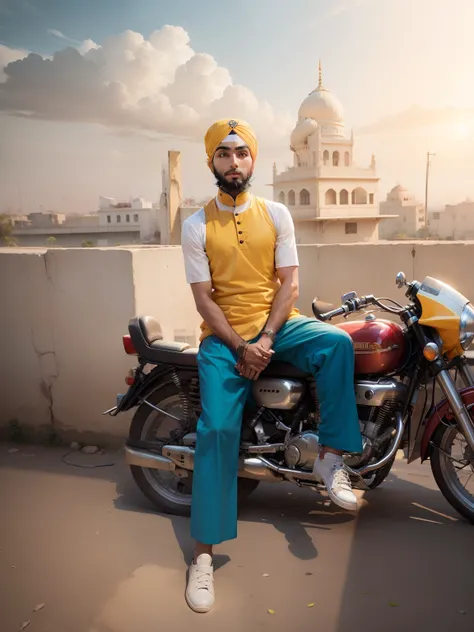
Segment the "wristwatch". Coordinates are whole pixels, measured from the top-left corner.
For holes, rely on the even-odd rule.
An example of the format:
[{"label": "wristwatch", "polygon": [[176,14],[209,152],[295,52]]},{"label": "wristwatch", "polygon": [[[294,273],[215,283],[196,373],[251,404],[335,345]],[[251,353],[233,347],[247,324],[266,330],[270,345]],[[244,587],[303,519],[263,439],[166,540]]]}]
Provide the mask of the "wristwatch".
[{"label": "wristwatch", "polygon": [[273,341],[271,342],[275,342],[276,334],[272,329],[266,329],[261,333],[266,335]]}]

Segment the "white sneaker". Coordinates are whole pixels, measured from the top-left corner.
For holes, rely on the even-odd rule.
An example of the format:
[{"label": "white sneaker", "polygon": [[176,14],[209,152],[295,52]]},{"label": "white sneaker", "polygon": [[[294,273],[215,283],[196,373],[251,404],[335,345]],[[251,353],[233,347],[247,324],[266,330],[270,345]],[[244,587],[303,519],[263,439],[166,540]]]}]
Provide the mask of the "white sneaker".
[{"label": "white sneaker", "polygon": [[215,601],[212,559],[210,555],[206,554],[202,554],[197,557],[196,563],[193,562],[189,568],[189,573],[187,586],[185,595],[187,603],[192,610],[199,613],[206,613],[211,609]]},{"label": "white sneaker", "polygon": [[329,495],[332,501],[339,506],[347,510],[352,511],[357,510],[357,498],[353,492],[349,476],[345,469],[342,457],[333,453],[326,452],[323,459],[318,456],[314,464],[313,473],[318,474],[322,479],[327,489]]}]

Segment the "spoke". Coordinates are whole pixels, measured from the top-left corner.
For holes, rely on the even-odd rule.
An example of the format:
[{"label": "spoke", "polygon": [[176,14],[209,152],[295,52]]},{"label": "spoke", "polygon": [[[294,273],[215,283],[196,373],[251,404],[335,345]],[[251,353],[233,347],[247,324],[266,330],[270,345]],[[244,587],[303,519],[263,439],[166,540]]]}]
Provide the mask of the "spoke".
[{"label": "spoke", "polygon": [[458,466],[454,465],[454,469],[461,472],[461,471],[466,470],[464,469],[470,465],[470,464],[471,463],[467,462],[461,467],[456,467]]},{"label": "spoke", "polygon": [[466,489],[467,484],[470,480],[474,473],[471,473],[465,484],[463,486],[464,489]]}]

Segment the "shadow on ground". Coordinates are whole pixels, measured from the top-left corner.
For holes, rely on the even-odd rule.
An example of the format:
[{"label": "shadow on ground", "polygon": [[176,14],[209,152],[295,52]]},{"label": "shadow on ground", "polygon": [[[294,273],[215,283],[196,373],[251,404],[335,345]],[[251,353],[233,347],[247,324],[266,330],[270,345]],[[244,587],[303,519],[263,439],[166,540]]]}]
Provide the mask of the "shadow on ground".
[{"label": "shadow on ground", "polygon": [[[407,466],[398,460],[382,488],[366,493],[357,518],[332,505],[328,506],[319,494],[287,484],[262,484],[240,511],[239,522],[244,533],[246,523],[270,525],[280,536],[269,543],[252,541],[253,571],[258,567],[259,547],[265,546],[266,564],[274,556],[282,560],[281,542],[285,542],[292,558],[306,563],[296,571],[302,576],[315,574],[315,600],[319,609],[314,621],[318,621],[326,602],[318,603],[318,589],[335,614],[336,622],[325,628],[325,632],[368,632],[431,631],[473,632],[474,624],[472,601],[472,561],[474,554],[473,528],[453,510],[435,487],[428,464]],[[137,488],[120,453],[87,458],[71,455],[66,460],[84,465],[115,463],[110,466],[92,469],[63,464],[61,457],[67,451],[58,449],[55,458],[42,458],[42,448],[21,446],[21,454],[8,454],[2,448],[1,463],[11,469],[61,475],[66,481],[64,493],[76,488],[80,478],[109,482],[115,490],[113,502],[116,509],[128,516],[149,514],[170,522],[185,563],[189,564],[193,546],[189,533],[189,519],[157,513]],[[117,568],[108,570],[111,588],[130,565],[139,569],[144,564],[161,564],[164,554],[157,549],[149,551],[129,533],[118,531],[117,543],[128,541],[121,558],[106,562]],[[238,585],[239,559],[235,559],[231,574],[222,578],[230,588],[230,599],[239,601],[244,596],[232,593],[233,587]],[[75,569],[77,582],[86,581],[90,567],[78,559]],[[285,588],[290,607],[302,588],[296,582]],[[140,519],[140,527],[151,541],[157,523],[146,524]],[[230,559],[224,552],[216,557],[216,568],[222,568]],[[238,545],[239,556],[248,554],[249,542],[243,538]],[[83,504],[79,504],[76,515],[68,515],[71,524],[80,519]],[[319,553],[325,546],[324,569],[319,568]],[[283,583],[289,570],[281,565],[278,569]],[[337,575],[327,566],[331,556],[337,569]],[[123,529],[134,526],[135,520],[126,519]],[[331,589],[321,585],[326,572]],[[252,538],[264,532],[259,528],[252,531]],[[182,570],[175,569],[166,572],[182,575]],[[298,632],[308,630],[295,624]],[[280,629],[275,618],[273,629]],[[337,547],[346,547],[341,555]],[[96,609],[100,607],[98,593]],[[45,455],[52,451],[44,448]]]}]

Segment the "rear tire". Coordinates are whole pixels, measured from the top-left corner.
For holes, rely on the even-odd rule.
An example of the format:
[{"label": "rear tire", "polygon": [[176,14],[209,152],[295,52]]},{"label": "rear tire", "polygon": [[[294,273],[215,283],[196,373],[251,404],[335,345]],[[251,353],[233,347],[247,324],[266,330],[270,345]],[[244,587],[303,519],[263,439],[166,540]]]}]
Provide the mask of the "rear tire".
[{"label": "rear tire", "polygon": [[[191,512],[192,470],[182,482],[178,480],[176,492],[166,489],[165,482],[159,479],[165,479],[160,471],[131,465],[130,469],[133,478],[142,493],[160,513],[190,517]],[[130,425],[129,436],[131,440],[155,440],[153,430],[159,430],[169,418],[157,412],[145,404],[141,404],[135,414]],[[179,389],[173,384],[168,382],[154,391],[146,398],[149,402],[165,410],[175,404],[179,404]],[[238,478],[238,506],[242,505],[259,484],[258,480]],[[178,478],[171,473],[164,472],[172,483]],[[160,438],[165,437],[167,432],[160,434]],[[176,426],[179,422],[174,422]]]}]

